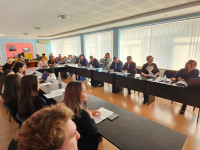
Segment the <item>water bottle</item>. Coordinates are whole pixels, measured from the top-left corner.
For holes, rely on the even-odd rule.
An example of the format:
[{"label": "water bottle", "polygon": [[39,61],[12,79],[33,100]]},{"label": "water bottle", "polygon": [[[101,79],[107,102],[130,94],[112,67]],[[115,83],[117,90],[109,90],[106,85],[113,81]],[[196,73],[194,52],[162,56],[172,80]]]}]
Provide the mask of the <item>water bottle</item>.
[{"label": "water bottle", "polygon": [[60,85],[62,81],[61,78],[60,73],[59,71],[58,82],[59,86]]},{"label": "water bottle", "polygon": [[163,81],[165,84],[167,81],[167,77],[165,73]]}]

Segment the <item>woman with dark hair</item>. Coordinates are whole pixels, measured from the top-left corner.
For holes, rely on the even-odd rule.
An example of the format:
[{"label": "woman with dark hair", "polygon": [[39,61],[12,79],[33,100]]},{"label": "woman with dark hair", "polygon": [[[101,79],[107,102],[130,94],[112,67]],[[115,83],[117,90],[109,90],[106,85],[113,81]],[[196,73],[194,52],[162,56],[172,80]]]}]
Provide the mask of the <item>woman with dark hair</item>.
[{"label": "woman with dark hair", "polygon": [[21,87],[19,99],[18,104],[18,111],[20,114],[22,116],[26,118],[30,117],[32,114],[38,110],[39,110],[46,106],[46,102],[38,95],[38,92],[40,87],[39,82],[36,76],[34,75],[25,75],[27,76],[23,76],[21,80]]},{"label": "woman with dark hair", "polygon": [[18,99],[20,88],[20,81],[19,76],[18,76],[14,74],[10,75],[8,75],[5,80],[5,86],[3,94],[4,98],[4,104],[10,108],[15,112],[13,113],[17,113],[18,111]]},{"label": "woman with dark hair", "polygon": [[[197,78],[199,75],[199,71],[200,70],[196,69],[197,63],[195,60],[190,60],[185,64],[185,68],[180,69],[175,75],[174,78],[171,78],[172,81],[176,81],[176,80],[180,81],[180,80],[184,81],[188,81],[190,77],[191,78]],[[186,104],[183,104],[181,109],[180,114],[184,114],[185,112],[185,110],[187,106]]]},{"label": "woman with dark hair", "polygon": [[13,70],[15,74],[19,76],[21,79],[23,77],[26,66],[25,64],[21,62],[17,62],[14,66]]},{"label": "woman with dark hair", "polygon": [[2,78],[0,84],[0,93],[2,96],[4,89],[4,82],[6,77],[11,74],[15,74],[14,73],[12,70],[8,69],[6,70],[4,70],[2,76]]},{"label": "woman with dark hair", "polygon": [[88,110],[83,109],[82,104],[82,103],[86,101],[88,96],[85,85],[83,84],[79,81],[71,81],[67,86],[65,90],[64,101],[64,102],[68,108],[69,107],[75,114],[75,116],[73,120],[75,123],[77,127],[77,129],[81,136],[79,140],[78,141],[78,149],[81,150],[97,150],[99,142],[100,135],[97,132],[97,127],[93,119],[93,116],[99,116],[100,114],[101,113],[97,110],[94,111]]}]

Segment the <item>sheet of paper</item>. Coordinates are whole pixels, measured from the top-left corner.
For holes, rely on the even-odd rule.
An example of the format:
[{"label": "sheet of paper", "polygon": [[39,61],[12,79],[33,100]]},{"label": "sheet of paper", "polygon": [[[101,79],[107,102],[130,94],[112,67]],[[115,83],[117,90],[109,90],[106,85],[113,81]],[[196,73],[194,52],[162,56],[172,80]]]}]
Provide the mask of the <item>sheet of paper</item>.
[{"label": "sheet of paper", "polygon": [[44,96],[48,99],[56,97],[63,95],[63,93],[58,91],[54,92],[52,92],[48,94],[44,94]]},{"label": "sheet of paper", "polygon": [[40,86],[51,85],[53,83],[49,82],[44,82],[46,83],[40,83]]},{"label": "sheet of paper", "polygon": [[102,107],[99,109],[98,110],[100,111],[101,115],[99,116],[95,116],[93,117],[96,124],[100,123],[102,121],[107,118],[111,115],[113,114],[113,112],[109,110]]},{"label": "sheet of paper", "polygon": [[151,72],[149,72],[148,77],[155,78],[155,75]]}]

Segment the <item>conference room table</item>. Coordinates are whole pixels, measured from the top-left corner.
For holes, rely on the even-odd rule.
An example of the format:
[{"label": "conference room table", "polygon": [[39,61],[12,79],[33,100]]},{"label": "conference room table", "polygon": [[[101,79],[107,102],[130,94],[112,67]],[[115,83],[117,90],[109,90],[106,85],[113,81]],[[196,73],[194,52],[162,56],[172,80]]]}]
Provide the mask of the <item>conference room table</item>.
[{"label": "conference room table", "polygon": [[[119,117],[112,121],[106,119],[97,125],[98,131],[103,137],[109,141],[118,148],[122,150],[132,150],[136,149],[147,150],[157,150],[164,149],[177,150],[181,150],[183,146],[187,136],[183,134],[171,129],[145,118],[124,109],[118,106],[99,98],[92,95],[88,94],[88,100],[84,104],[84,108],[88,108],[94,110],[103,107],[114,112],[115,113],[119,114]],[[67,84],[65,83],[58,84],[58,80],[52,80],[52,84],[43,86],[42,85],[40,89],[46,94],[50,93],[50,92],[58,89],[65,88]],[[63,101],[64,93],[60,96],[52,98],[55,102],[59,102]]]},{"label": "conference room table", "polygon": [[[86,67],[79,67],[76,65],[70,64],[66,64],[68,65],[60,65],[52,67],[42,68],[37,68],[35,69],[41,72],[45,70],[51,72],[56,72],[54,71],[61,72],[59,71],[69,72],[75,74],[77,80],[80,79],[80,76],[91,78],[91,83],[93,83],[92,81],[94,80],[108,83],[112,84],[112,91],[113,93],[117,93],[117,88],[122,87],[141,92],[144,94],[144,100],[148,102],[148,104],[150,104],[155,100],[155,96],[182,103],[193,106],[199,108],[200,108],[200,88],[196,88],[188,87],[183,85],[179,85],[175,83],[165,82],[161,82],[163,79],[158,80],[159,78],[154,79],[150,78],[151,79],[143,77],[138,74],[126,74],[118,72],[108,72],[108,70],[93,68],[90,69]],[[198,122],[199,114],[198,112],[197,122]]]}]

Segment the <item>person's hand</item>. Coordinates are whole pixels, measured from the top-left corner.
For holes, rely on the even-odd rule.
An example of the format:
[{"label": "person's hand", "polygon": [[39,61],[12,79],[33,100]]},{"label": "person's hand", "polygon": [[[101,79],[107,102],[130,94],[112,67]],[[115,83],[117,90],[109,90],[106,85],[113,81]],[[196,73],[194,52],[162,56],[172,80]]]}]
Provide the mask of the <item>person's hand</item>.
[{"label": "person's hand", "polygon": [[126,70],[122,70],[122,73],[126,72],[124,71]]},{"label": "person's hand", "polygon": [[109,71],[112,69],[108,68],[108,72]]},{"label": "person's hand", "polygon": [[147,74],[141,74],[145,77],[147,77],[149,75]]},{"label": "person's hand", "polygon": [[98,111],[100,110],[94,110],[93,112],[92,110],[92,115],[95,116],[100,116],[102,114]]},{"label": "person's hand", "polygon": [[93,119],[92,111],[88,109],[85,110],[88,112],[88,113],[91,119],[92,117]]},{"label": "person's hand", "polygon": [[176,78],[171,78],[171,81],[176,81]]},{"label": "person's hand", "polygon": [[79,62],[78,64],[79,68],[81,65]]},{"label": "person's hand", "polygon": [[177,80],[180,81],[185,81],[185,80],[179,77]]}]

